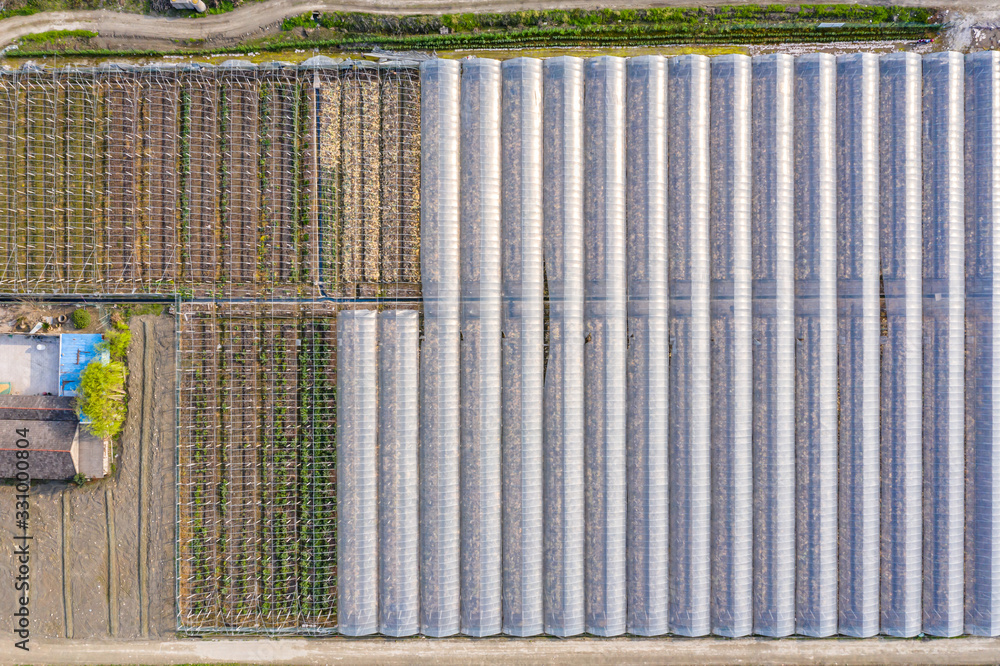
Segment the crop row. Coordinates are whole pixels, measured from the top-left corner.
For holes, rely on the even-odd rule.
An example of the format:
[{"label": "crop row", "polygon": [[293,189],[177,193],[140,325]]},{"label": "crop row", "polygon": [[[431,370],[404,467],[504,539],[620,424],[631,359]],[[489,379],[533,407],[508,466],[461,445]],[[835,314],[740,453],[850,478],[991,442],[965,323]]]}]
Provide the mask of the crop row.
[{"label": "crop row", "polygon": [[285,627],[334,626],[336,605],[335,534],[335,421],[334,328],[330,319],[270,318],[263,312],[258,320],[198,317],[187,323],[181,335],[182,389],[180,445],[182,581],[179,602],[184,626],[221,629],[279,629]]},{"label": "crop row", "polygon": [[797,7],[778,4],[766,5],[749,4],[700,8],[672,8],[575,10],[527,10],[499,13],[390,16],[358,12],[329,12],[317,16],[311,13],[285,19],[282,24],[283,31],[319,26],[344,33],[397,35],[440,34],[442,30],[465,32],[484,30],[509,30],[542,25],[586,27],[635,23],[659,25],[668,24],[719,24],[754,21],[778,24],[806,20],[828,20],[882,23],[926,23],[933,13],[930,9],[883,6],[831,5],[801,5]]},{"label": "crop row", "polygon": [[386,290],[397,284],[416,284],[419,280],[419,163],[420,141],[418,76],[413,70],[376,70],[372,68],[355,68],[335,79],[323,81],[318,92],[319,180],[319,216],[322,221],[321,260],[326,268],[324,276],[327,289],[340,288],[343,294],[357,293],[358,286],[365,296],[387,295]]},{"label": "crop row", "polygon": [[[293,71],[174,72],[75,74],[34,73],[0,77],[0,147],[4,178],[0,188],[0,248],[11,260],[0,267],[0,290],[10,293],[143,293],[211,296],[312,295],[322,265],[325,284],[334,288],[343,274],[354,282],[376,283],[394,272],[416,277],[386,262],[402,263],[381,232],[385,206],[397,199],[396,182],[410,183],[414,202],[419,181],[419,95],[407,94],[405,110],[379,68],[322,72],[326,81],[353,80],[347,104],[352,110],[346,123],[336,122],[336,140],[320,117],[312,83]],[[415,150],[401,151],[396,119],[406,114]],[[338,152],[338,163],[315,170],[316,152],[329,153],[325,140]],[[346,254],[336,250],[344,221],[352,230]],[[393,105],[385,126],[395,134],[383,144],[383,105]],[[332,243],[332,251],[319,256],[321,239]],[[347,190],[347,213],[341,214],[341,192]],[[412,242],[410,264],[416,265],[416,242]]]},{"label": "crop row", "polygon": [[840,28],[820,29],[813,25],[784,25],[756,24],[715,26],[709,25],[650,25],[638,24],[581,28],[559,28],[535,27],[509,31],[398,36],[386,35],[348,36],[332,41],[327,45],[345,49],[377,46],[385,48],[408,49],[455,49],[584,46],[647,46],[694,43],[761,44],[796,42],[816,42],[919,39],[934,37],[937,28],[919,24],[848,25]]}]

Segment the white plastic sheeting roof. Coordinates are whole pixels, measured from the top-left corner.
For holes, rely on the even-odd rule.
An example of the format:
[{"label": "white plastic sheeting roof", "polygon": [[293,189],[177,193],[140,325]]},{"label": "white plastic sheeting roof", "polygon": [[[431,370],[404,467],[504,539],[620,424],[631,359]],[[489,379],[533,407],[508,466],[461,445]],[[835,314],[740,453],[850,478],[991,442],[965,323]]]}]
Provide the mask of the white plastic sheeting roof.
[{"label": "white plastic sheeting roof", "polygon": [[[408,313],[390,333],[370,315],[344,312],[340,323],[339,570],[341,629],[346,633],[567,635],[918,635],[1000,634],[1000,279],[1000,57],[997,53],[896,54],[724,56],[428,61],[422,64],[422,265],[424,302],[418,409],[372,411],[371,399],[415,386],[417,317]],[[369,367],[386,350],[405,360]]]}]

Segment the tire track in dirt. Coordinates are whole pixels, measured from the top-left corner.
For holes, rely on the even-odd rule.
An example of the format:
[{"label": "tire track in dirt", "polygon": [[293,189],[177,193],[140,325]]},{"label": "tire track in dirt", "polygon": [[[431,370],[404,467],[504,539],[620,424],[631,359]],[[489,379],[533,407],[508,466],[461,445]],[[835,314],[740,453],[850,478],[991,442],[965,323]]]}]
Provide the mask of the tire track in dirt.
[{"label": "tire track in dirt", "polygon": [[107,488],[105,494],[105,505],[108,540],[108,557],[107,566],[109,602],[108,609],[108,624],[110,637],[114,638],[119,635],[117,610],[118,604],[117,559],[115,546],[116,538],[113,506],[114,504],[114,497],[112,488]]},{"label": "tire track in dirt", "polygon": [[72,582],[68,572],[68,562],[70,555],[70,539],[69,535],[70,515],[69,501],[66,495],[62,493],[61,498],[62,518],[61,529],[62,559],[61,557],[62,568],[63,594],[64,624],[65,637],[73,639],[72,594]]},{"label": "tire track in dirt", "polygon": [[149,519],[148,499],[149,487],[149,466],[148,453],[152,427],[150,415],[153,386],[153,365],[150,350],[149,321],[143,321],[143,381],[142,408],[142,424],[140,442],[139,506],[139,566],[138,570],[139,588],[140,633],[143,638],[148,638],[149,634]]}]

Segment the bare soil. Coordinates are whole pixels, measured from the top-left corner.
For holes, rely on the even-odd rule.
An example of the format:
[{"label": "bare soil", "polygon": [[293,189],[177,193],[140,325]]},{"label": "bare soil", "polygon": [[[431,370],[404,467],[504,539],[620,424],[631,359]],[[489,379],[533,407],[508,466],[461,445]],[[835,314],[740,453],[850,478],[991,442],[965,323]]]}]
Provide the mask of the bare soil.
[{"label": "bare soil", "polygon": [[[96,333],[105,330],[101,320],[107,318],[109,310],[98,306],[87,308],[92,316],[91,326],[81,330],[76,328],[72,323],[71,316],[77,305],[52,304],[27,300],[0,304],[0,334],[13,333],[26,333],[37,323],[41,322],[44,317],[52,317],[52,328],[46,331],[40,331],[40,334],[52,335],[62,333]],[[60,315],[64,315],[68,318],[65,323],[59,324],[56,319]],[[17,328],[17,322],[22,319],[27,326],[23,329]]]},{"label": "bare soil", "polygon": [[[31,566],[31,638],[114,638],[131,639],[172,635],[177,622],[174,607],[174,547],[175,535],[174,318],[145,316],[131,319],[133,342],[128,357],[129,410],[123,435],[116,445],[114,471],[109,478],[80,486],[52,482],[32,486],[29,533],[34,536]],[[0,608],[14,610],[16,597],[8,574],[14,570],[13,533],[14,487],[0,485],[0,542]],[[13,643],[7,622],[0,632],[1,643]]]}]

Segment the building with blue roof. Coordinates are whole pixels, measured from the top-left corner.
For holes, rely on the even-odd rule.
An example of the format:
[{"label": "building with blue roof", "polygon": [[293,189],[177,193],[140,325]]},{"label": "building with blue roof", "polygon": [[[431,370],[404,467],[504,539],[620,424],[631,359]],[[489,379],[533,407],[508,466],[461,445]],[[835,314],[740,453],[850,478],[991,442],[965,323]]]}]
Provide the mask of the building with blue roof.
[{"label": "building with blue roof", "polygon": [[60,338],[59,371],[59,396],[74,397],[79,386],[82,371],[91,361],[96,360],[106,363],[110,361],[110,356],[107,350],[98,348],[104,337],[99,334],[62,334]]}]

